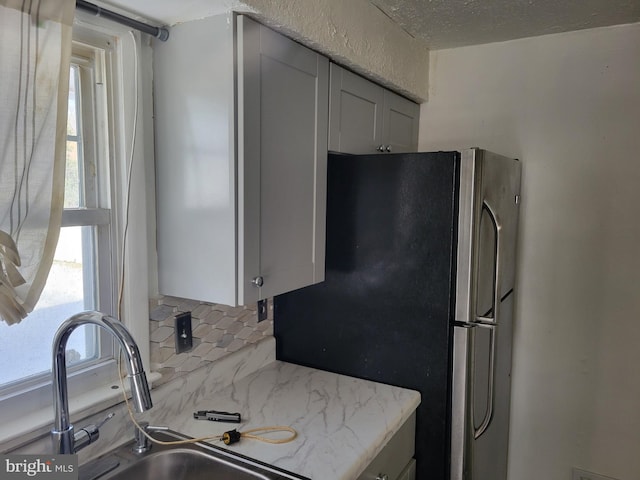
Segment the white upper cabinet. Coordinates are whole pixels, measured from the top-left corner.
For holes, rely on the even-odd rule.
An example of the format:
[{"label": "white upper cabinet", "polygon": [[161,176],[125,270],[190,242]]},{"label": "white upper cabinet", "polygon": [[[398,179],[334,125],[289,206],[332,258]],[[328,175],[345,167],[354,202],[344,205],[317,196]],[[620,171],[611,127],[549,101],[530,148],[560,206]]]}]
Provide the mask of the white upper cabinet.
[{"label": "white upper cabinet", "polygon": [[419,105],[335,64],[330,65],[330,103],[329,150],[345,153],[358,154],[383,153],[390,152],[397,153],[417,151],[419,116]]},{"label": "white upper cabinet", "polygon": [[326,58],[246,17],[229,14],[177,25],[172,28],[171,40],[158,45],[154,56],[157,200],[157,238],[160,293],[170,295],[232,305],[245,304],[322,281],[324,277],[325,219],[329,64]]}]

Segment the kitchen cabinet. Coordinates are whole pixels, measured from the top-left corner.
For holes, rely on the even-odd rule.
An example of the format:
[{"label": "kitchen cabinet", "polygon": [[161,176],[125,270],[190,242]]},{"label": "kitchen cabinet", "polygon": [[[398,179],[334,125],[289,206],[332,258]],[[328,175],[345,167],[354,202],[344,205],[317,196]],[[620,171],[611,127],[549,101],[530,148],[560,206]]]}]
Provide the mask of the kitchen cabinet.
[{"label": "kitchen cabinet", "polygon": [[405,422],[389,441],[382,450],[367,467],[357,480],[415,480],[415,460],[412,458],[415,450],[415,411]]},{"label": "kitchen cabinet", "polygon": [[330,94],[329,149],[336,152],[356,154],[384,153],[388,152],[399,153],[417,151],[419,116],[419,105],[335,64],[330,65]]},{"label": "kitchen cabinet", "polygon": [[172,26],[171,41],[156,44],[154,55],[157,201],[157,237],[159,292],[163,294],[231,305],[247,304],[324,280],[324,257],[329,63],[326,58],[242,15],[227,14]]}]

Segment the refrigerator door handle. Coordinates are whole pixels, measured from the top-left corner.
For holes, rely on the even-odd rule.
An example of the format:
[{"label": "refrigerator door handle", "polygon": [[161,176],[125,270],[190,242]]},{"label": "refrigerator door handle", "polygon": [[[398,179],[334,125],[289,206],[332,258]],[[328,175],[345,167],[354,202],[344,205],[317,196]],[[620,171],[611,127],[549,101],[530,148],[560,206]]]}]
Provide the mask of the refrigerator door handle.
[{"label": "refrigerator door handle", "polygon": [[494,230],[496,242],[495,247],[494,282],[492,317],[476,316],[476,322],[481,326],[492,326],[491,330],[490,341],[489,372],[487,400],[487,409],[483,420],[479,427],[474,429],[474,438],[477,439],[485,432],[491,423],[493,417],[493,413],[495,393],[495,367],[496,345],[496,327],[499,323],[500,314],[501,290],[502,277],[501,272],[501,266],[502,228],[499,219],[491,205],[485,199],[483,206],[489,214]]},{"label": "refrigerator door handle", "polygon": [[[495,384],[495,367],[496,345],[496,332],[497,328],[494,326],[484,328],[490,328],[490,344],[489,367],[488,389],[487,398],[487,408],[482,422],[478,428],[474,427],[474,439],[480,438],[485,432],[491,423],[493,415]],[[484,325],[479,325],[480,327],[484,327]]]},{"label": "refrigerator door handle", "polygon": [[475,315],[475,323],[495,325],[499,323],[499,307],[501,299],[502,271],[502,257],[501,253],[502,245],[502,225],[495,211],[486,200],[483,203],[483,209],[487,211],[491,220],[494,231],[495,239],[495,251],[494,278],[492,308],[492,316],[485,316]]}]

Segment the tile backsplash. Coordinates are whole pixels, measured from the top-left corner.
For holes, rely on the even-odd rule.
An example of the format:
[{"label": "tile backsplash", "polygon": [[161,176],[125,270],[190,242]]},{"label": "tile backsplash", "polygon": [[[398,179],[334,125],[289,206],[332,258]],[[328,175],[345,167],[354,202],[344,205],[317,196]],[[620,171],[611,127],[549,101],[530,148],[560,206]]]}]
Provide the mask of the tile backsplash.
[{"label": "tile backsplash", "polygon": [[[154,384],[162,384],[172,379],[214,362],[246,345],[254,344],[265,337],[273,335],[273,301],[269,299],[268,319],[258,324],[256,305],[232,307],[226,305],[214,304],[167,296],[161,296],[150,301],[150,345],[151,369],[162,374],[162,378]],[[191,312],[192,320],[193,348],[187,352],[176,354],[175,345],[175,316],[185,312]]]}]

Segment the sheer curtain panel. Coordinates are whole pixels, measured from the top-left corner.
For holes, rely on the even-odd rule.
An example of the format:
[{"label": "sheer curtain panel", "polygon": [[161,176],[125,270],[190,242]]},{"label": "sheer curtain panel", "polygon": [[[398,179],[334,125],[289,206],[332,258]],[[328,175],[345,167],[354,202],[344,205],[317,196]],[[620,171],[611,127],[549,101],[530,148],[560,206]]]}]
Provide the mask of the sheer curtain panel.
[{"label": "sheer curtain panel", "polygon": [[75,0],[0,0],[0,293],[0,317],[9,324],[20,322],[35,306],[47,279],[59,235],[63,205],[67,107],[72,30]]}]

